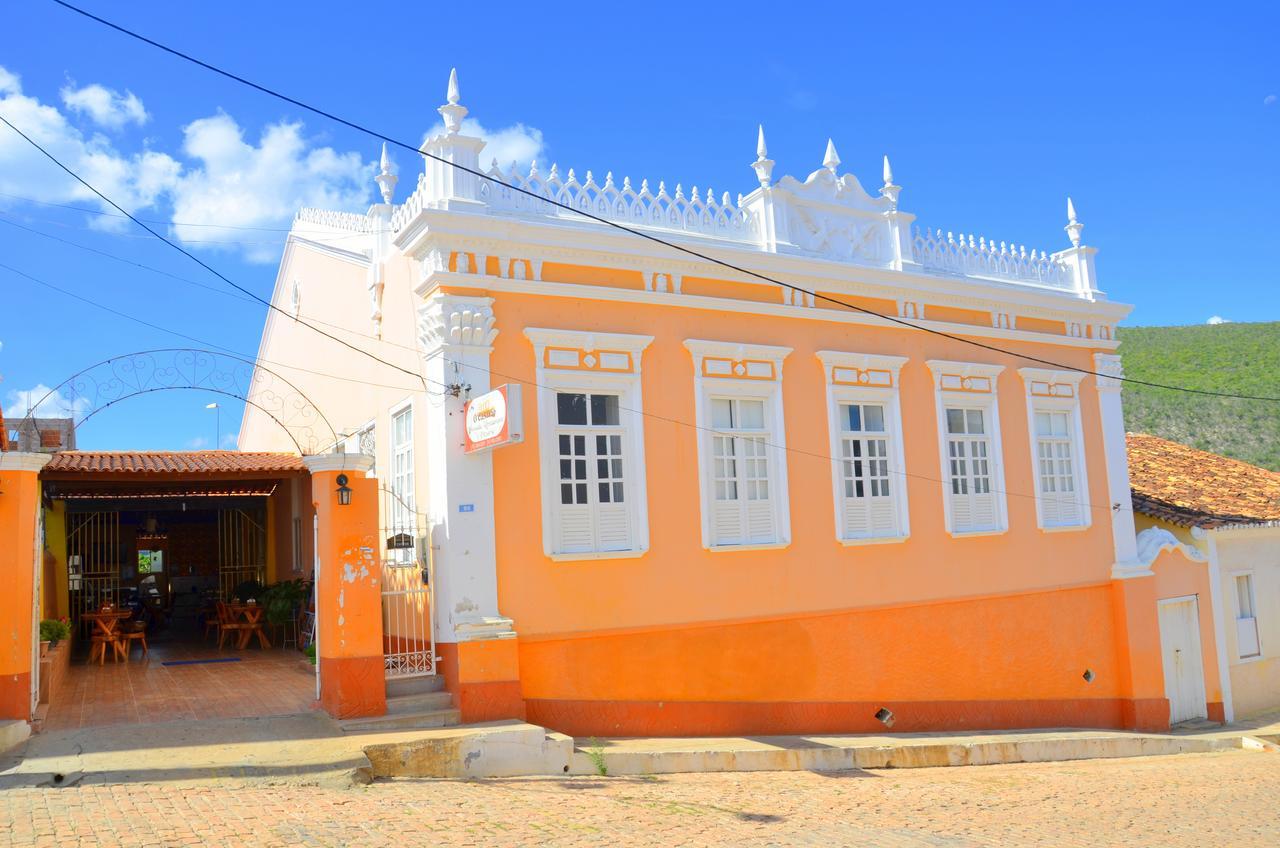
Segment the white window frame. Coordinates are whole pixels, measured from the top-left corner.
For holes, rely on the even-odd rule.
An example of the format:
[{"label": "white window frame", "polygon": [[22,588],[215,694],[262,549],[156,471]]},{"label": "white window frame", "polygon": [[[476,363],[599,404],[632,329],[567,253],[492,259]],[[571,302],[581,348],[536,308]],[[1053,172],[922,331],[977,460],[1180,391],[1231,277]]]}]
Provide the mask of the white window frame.
[{"label": "white window frame", "polygon": [[[1009,530],[1002,442],[999,417],[998,377],[1005,370],[1003,366],[993,364],[926,360],[934,376],[939,458],[942,481],[940,487],[943,501],[946,530],[954,539],[1003,534]],[[983,409],[990,423],[988,435],[990,439],[989,473],[995,504],[996,526],[959,531],[955,527],[952,514],[951,487],[946,410],[948,406]],[[987,385],[986,391],[975,388],[983,385]]]},{"label": "white window frame", "polygon": [[[853,353],[823,350],[816,353],[823,366],[827,395],[835,532],[837,540],[844,546],[902,542],[909,538],[910,528],[899,384],[900,369],[907,361],[907,357]],[[847,536],[845,530],[843,455],[843,420],[840,412],[842,404],[878,404],[885,409],[885,435],[888,441],[890,495],[894,511],[895,529],[892,534],[872,536]]]},{"label": "white window frame", "polygon": [[[790,545],[791,539],[785,421],[782,391],[783,360],[792,352],[792,348],[695,339],[688,339],[683,343],[693,356],[694,366],[695,419],[696,423],[702,543],[706,550],[716,552],[780,549]],[[764,401],[764,420],[768,429],[767,452],[770,494],[775,532],[774,542],[715,545],[712,524],[714,504],[713,438],[717,434],[711,423],[711,398]],[[765,362],[769,365],[769,375],[754,375],[751,371],[764,371]],[[718,376],[717,372],[722,366],[728,368],[729,376]]]},{"label": "white window frame", "polygon": [[[402,531],[397,518],[407,517],[411,534],[414,538],[414,547],[386,550],[387,559],[403,563],[413,562],[418,542],[417,500],[416,433],[418,415],[413,399],[409,398],[389,408],[387,488],[390,494],[386,497],[389,511],[388,524],[384,529],[382,543],[386,545],[386,538],[391,530]],[[396,470],[397,454],[400,448],[395,439],[396,419],[405,412],[409,413],[408,469],[409,485],[407,496],[397,491]],[[407,510],[407,516],[402,516],[401,510]],[[400,500],[407,500],[407,504],[401,504]]]},{"label": "white window frame", "polygon": [[[1085,373],[1033,368],[1020,368],[1019,372],[1023,379],[1027,397],[1028,435],[1030,448],[1032,480],[1038,527],[1042,532],[1068,532],[1088,529],[1092,523],[1083,427],[1079,401],[1079,387]],[[1046,524],[1040,473],[1040,463],[1035,415],[1037,411],[1068,414],[1071,429],[1070,440],[1071,444],[1075,501],[1080,519],[1075,524]]]},{"label": "white window frame", "polygon": [[[648,517],[641,366],[641,353],[653,341],[651,336],[537,328],[527,328],[523,331],[533,344],[535,357],[543,548],[544,554],[553,561],[564,562],[637,558],[648,552],[650,543]],[[619,425],[623,430],[624,496],[632,532],[631,548],[623,550],[567,552],[556,549],[561,501],[558,441],[557,394],[562,392],[593,394],[614,394],[619,396]],[[560,368],[548,365],[548,348],[558,351],[578,351],[577,366]],[[605,370],[608,365],[596,351],[629,354],[629,370]]]},{"label": "white window frame", "polygon": [[[1261,643],[1261,628],[1258,621],[1258,596],[1256,582],[1256,573],[1253,569],[1230,572],[1234,615],[1233,619],[1236,623],[1235,642],[1236,663],[1240,664],[1259,661],[1265,658],[1265,652]],[[1242,578],[1246,578],[1249,582],[1250,597],[1253,615],[1252,620],[1256,635],[1257,653],[1248,655],[1242,654],[1239,635],[1240,622],[1248,619],[1242,618],[1243,611],[1240,607],[1238,581]]]}]

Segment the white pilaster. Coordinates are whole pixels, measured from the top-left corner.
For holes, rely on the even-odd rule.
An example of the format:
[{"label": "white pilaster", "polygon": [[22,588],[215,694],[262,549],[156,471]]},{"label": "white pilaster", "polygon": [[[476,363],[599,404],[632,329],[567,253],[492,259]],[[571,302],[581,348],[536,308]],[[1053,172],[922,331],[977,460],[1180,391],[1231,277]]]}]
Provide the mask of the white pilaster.
[{"label": "white pilaster", "polygon": [[497,336],[491,298],[436,294],[419,306],[418,322],[425,374],[431,393],[426,406],[428,513],[431,517],[436,579],[436,637],[439,643],[514,637],[511,621],[498,612],[492,454],[465,454],[463,405],[467,399],[490,390],[489,366],[492,340]]},{"label": "white pilaster", "polygon": [[1136,536],[1133,515],[1121,394],[1123,372],[1120,357],[1113,354],[1094,353],[1094,370],[1103,376],[1096,377],[1108,488],[1108,504],[1111,517],[1116,568],[1123,571],[1138,562]]}]

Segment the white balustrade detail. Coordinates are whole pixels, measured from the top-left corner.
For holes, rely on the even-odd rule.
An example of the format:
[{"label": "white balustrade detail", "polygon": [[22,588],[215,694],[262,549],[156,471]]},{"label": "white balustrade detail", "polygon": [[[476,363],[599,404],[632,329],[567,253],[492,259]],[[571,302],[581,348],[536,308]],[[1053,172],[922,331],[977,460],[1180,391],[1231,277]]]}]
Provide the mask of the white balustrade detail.
[{"label": "white balustrade detail", "polygon": [[299,227],[298,224],[311,224],[333,229],[359,233],[369,233],[378,230],[378,222],[376,218],[367,215],[308,207],[302,207],[296,212],[293,227],[305,232],[306,227]]},{"label": "white balustrade detail", "polygon": [[922,231],[916,227],[912,242],[914,259],[927,271],[1036,284],[1062,290],[1075,290],[1076,284],[1071,269],[1043,251],[1027,250],[1024,246],[1010,245],[981,237],[929,229]]},{"label": "white balustrade detail", "polygon": [[757,230],[754,216],[737,205],[726,191],[718,202],[712,189],[702,192],[695,186],[687,197],[679,184],[674,195],[669,194],[664,183],[660,182],[657,194],[652,193],[647,180],[642,181],[638,192],[634,189],[629,178],[624,178],[621,188],[615,184],[612,172],[608,173],[603,184],[597,183],[589,170],[584,182],[579,182],[572,168],[563,179],[555,165],[545,176],[539,173],[535,164],[527,175],[520,174],[513,165],[506,173],[495,163],[486,174],[499,181],[483,180],[480,187],[480,198],[495,210],[544,215],[577,217],[554,202],[606,219],[634,226],[669,230],[737,241],[756,242]]}]

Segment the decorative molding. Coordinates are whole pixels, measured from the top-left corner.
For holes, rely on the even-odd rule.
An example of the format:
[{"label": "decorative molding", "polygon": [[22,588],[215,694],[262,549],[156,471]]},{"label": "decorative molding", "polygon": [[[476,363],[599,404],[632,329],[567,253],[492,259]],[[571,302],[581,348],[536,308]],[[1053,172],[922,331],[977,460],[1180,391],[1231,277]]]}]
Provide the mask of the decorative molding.
[{"label": "decorative molding", "polygon": [[538,368],[553,371],[582,371],[606,374],[640,374],[641,353],[653,340],[653,336],[539,328],[524,329],[524,335],[533,343]]},{"label": "decorative molding", "polygon": [[1208,558],[1198,549],[1181,541],[1166,528],[1151,526],[1138,533],[1136,537],[1137,553],[1137,561],[1141,566],[1149,569],[1164,550],[1179,550],[1189,559],[1195,562],[1207,562]]},{"label": "decorative molding", "polygon": [[998,375],[1005,370],[1004,366],[981,363],[956,362],[939,360],[927,360],[926,363],[932,372],[935,380],[935,386],[939,391],[981,394],[995,394]]},{"label": "decorative molding", "polygon": [[687,339],[684,344],[694,357],[696,374],[701,378],[722,379],[736,379],[760,381],[777,381],[781,379],[783,360],[792,352],[792,348],[692,339]]},{"label": "decorative molding", "polygon": [[331,471],[348,471],[361,474],[368,472],[374,465],[375,457],[362,454],[348,453],[328,453],[301,457],[308,470],[312,474]]},{"label": "decorative molding", "polygon": [[456,346],[489,349],[499,331],[495,326],[496,320],[492,308],[493,298],[438,294],[418,307],[418,335],[424,352],[429,354],[443,348]]},{"label": "decorative molding", "polygon": [[1085,376],[1084,372],[1033,368],[1020,368],[1018,373],[1022,376],[1028,396],[1040,398],[1058,398],[1069,400],[1077,397],[1079,384]]},{"label": "decorative molding", "polygon": [[898,385],[900,368],[908,361],[907,357],[822,350],[815,354],[823,365],[827,385],[866,388],[893,388]]},{"label": "decorative molding", "polygon": [[1093,357],[1095,373],[1097,371],[1096,383],[1098,391],[1120,392],[1123,384],[1122,379],[1124,375],[1121,357],[1115,354],[1095,353]]}]

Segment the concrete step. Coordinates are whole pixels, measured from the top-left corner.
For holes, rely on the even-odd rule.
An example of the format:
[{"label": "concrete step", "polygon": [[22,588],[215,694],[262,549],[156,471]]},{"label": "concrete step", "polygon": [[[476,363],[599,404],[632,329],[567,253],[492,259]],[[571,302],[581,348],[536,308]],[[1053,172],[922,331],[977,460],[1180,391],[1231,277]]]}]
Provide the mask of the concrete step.
[{"label": "concrete step", "polygon": [[399,695],[393,697],[389,696],[386,701],[388,714],[400,715],[413,713],[432,712],[453,707],[452,695],[445,691],[437,691],[418,694]]},{"label": "concrete step", "polygon": [[461,716],[459,709],[447,708],[420,712],[390,714],[376,717],[344,720],[338,723],[344,733],[351,734],[450,727],[460,723]]},{"label": "concrete step", "polygon": [[394,678],[386,681],[386,695],[389,699],[395,697],[444,691],[444,677],[437,675],[405,678]]},{"label": "concrete step", "polygon": [[573,738],[540,727],[513,720],[422,731],[407,738],[396,738],[363,746],[363,752],[371,763],[371,777],[489,777],[527,775],[563,775],[569,771],[573,747]]}]

